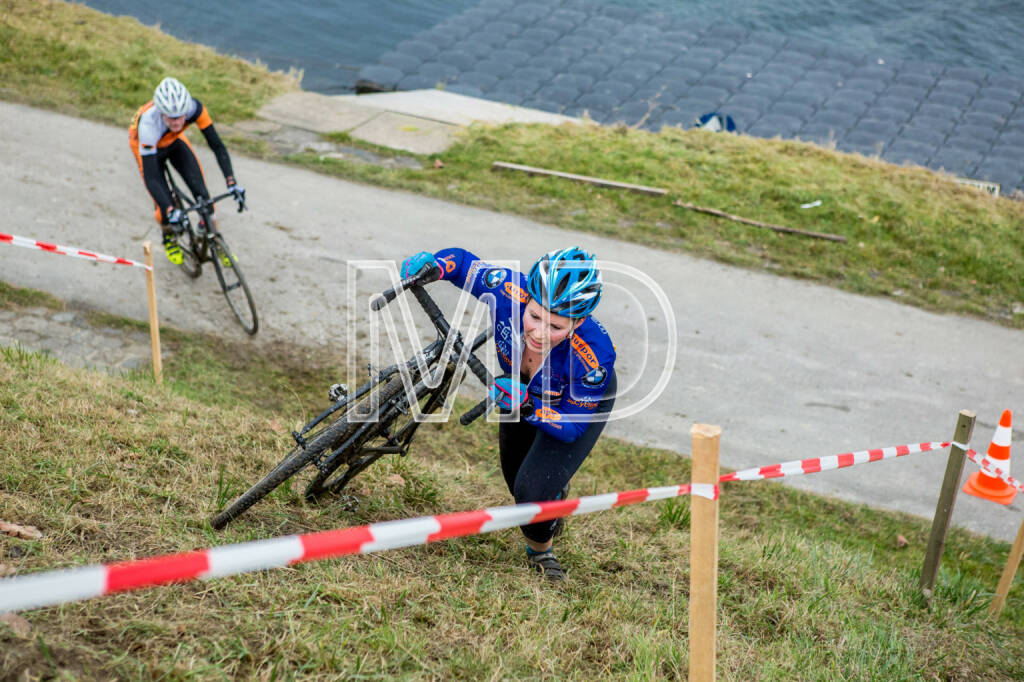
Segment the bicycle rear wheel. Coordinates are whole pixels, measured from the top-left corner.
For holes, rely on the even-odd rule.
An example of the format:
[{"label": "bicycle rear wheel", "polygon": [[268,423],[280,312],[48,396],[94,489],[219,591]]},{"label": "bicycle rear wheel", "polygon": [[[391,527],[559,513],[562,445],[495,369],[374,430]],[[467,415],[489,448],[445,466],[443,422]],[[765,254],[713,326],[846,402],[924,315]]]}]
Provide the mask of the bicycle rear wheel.
[{"label": "bicycle rear wheel", "polygon": [[[234,314],[245,331],[250,335],[254,335],[258,330],[258,318],[254,301],[246,281],[238,265],[237,260],[225,241],[222,235],[218,233],[213,236],[210,242],[211,257],[216,273],[224,294]],[[225,265],[224,260],[230,263],[230,267]]]},{"label": "bicycle rear wheel", "polygon": [[304,448],[300,446],[294,449],[268,474],[222,511],[211,518],[210,522],[212,527],[219,530],[294,475],[311,462],[319,455],[344,442],[359,424],[349,424],[343,416],[325,429]]}]

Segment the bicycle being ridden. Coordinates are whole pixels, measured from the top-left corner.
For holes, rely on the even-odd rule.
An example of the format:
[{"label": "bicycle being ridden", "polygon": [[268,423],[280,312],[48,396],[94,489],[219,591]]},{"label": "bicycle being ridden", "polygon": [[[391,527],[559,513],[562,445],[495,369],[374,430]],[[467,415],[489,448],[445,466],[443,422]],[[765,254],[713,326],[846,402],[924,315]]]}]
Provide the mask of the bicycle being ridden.
[{"label": "bicycle being ridden", "polygon": [[140,107],[132,119],[129,131],[129,142],[145,186],[155,205],[154,215],[161,227],[165,252],[171,263],[182,265],[183,255],[176,239],[184,216],[181,206],[175,206],[165,174],[166,167],[170,162],[182,177],[195,200],[209,200],[210,196],[199,161],[185,133],[189,125],[195,124],[203,134],[224,176],[228,191],[241,207],[245,201],[245,189],[235,181],[230,157],[213,124],[212,118],[205,106],[191,95],[185,86],[173,77],[166,77],[154,89],[153,99]]},{"label": "bicycle being ridden", "polygon": [[[235,180],[228,151],[216,131],[209,113],[203,104],[191,96],[183,84],[168,76],[156,88],[152,99],[137,110],[130,127],[130,145],[145,185],[155,205],[154,217],[161,226],[163,246],[169,262],[181,267],[192,279],[200,275],[202,262],[213,261],[219,283],[236,317],[248,334],[255,334],[259,326],[253,298],[235,257],[218,231],[214,210],[215,203],[229,196],[236,201],[239,213],[246,208],[246,192]],[[200,164],[185,134],[186,127],[194,123],[199,127],[215,156],[224,176],[228,191],[211,199]],[[182,179],[187,191],[176,185],[171,172],[172,165]]]},{"label": "bicycle being ridden", "polygon": [[[489,398],[461,418],[464,425],[493,405],[520,417],[518,421],[503,420],[499,427],[499,448],[503,475],[517,503],[562,499],[568,494],[569,481],[596,443],[615,400],[614,348],[604,327],[589,315],[601,299],[602,281],[592,256],[575,247],[551,252],[535,263],[527,276],[509,269],[493,267],[466,250],[451,248],[432,254],[424,251],[403,261],[401,283],[378,300],[377,309],[406,288],[413,293],[437,329],[440,337],[407,362],[384,369],[350,396],[347,391],[333,390],[334,404],[293,435],[298,446],[264,478],[210,521],[215,528],[221,528],[290,477],[305,469],[312,474],[305,495],[310,500],[326,492],[341,492],[352,478],[386,453],[405,454],[419,424],[412,418],[411,399],[427,414],[439,408],[457,382],[456,371],[464,362],[489,389]],[[466,346],[422,286],[439,278],[463,288],[492,306],[494,326]],[[552,539],[561,525],[557,519],[523,526],[528,562],[550,580],[565,580],[564,571],[552,551]],[[474,354],[493,333],[499,364],[506,374],[518,369],[521,375],[492,378]],[[415,387],[407,394],[401,376],[405,372]]]}]

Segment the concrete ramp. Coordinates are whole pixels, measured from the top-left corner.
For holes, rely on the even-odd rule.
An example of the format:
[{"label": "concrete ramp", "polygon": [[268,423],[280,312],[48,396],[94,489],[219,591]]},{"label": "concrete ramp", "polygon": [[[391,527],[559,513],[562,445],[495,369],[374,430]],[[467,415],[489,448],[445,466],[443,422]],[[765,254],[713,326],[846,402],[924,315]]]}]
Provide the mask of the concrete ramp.
[{"label": "concrete ramp", "polygon": [[438,90],[413,91],[362,95],[330,96],[309,92],[294,92],[283,94],[262,107],[257,114],[259,118],[284,126],[319,133],[346,132],[354,138],[389,148],[427,155],[443,152],[453,143],[459,130],[476,122],[498,124],[509,122],[559,124],[570,122],[582,124],[584,120]]}]

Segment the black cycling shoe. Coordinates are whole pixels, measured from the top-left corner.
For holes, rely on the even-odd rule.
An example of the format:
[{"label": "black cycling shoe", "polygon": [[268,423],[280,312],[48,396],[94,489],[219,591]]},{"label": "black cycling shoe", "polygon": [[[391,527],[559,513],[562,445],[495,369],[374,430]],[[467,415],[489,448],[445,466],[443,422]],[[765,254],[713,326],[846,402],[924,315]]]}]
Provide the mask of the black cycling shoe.
[{"label": "black cycling shoe", "polygon": [[551,550],[537,554],[528,554],[528,560],[539,573],[546,579],[555,582],[562,582],[566,581],[566,575],[557,559],[554,555]]}]

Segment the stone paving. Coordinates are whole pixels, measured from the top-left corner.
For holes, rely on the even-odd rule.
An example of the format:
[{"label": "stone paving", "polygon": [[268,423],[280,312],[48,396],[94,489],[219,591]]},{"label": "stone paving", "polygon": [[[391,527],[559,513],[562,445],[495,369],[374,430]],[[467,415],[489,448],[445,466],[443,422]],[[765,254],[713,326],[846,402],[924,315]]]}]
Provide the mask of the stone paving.
[{"label": "stone paving", "polygon": [[13,310],[0,309],[0,347],[19,345],[26,350],[48,353],[67,365],[117,372],[142,369],[151,363],[150,334],[132,330],[92,326],[83,312],[59,311],[41,307],[30,307]]},{"label": "stone paving", "polygon": [[575,0],[526,1],[487,0],[398,45],[359,73],[359,91],[413,90],[439,87],[459,93],[571,116],[587,114],[600,124],[621,122],[655,131],[668,125],[691,127],[698,116],[715,110],[733,117],[740,132],[755,136],[800,139],[901,164],[908,163],[1000,184],[1002,195],[1024,188],[1024,79],[976,69],[880,58],[823,43],[736,28],[722,23],[699,26],[668,14],[644,14],[632,8]]}]

